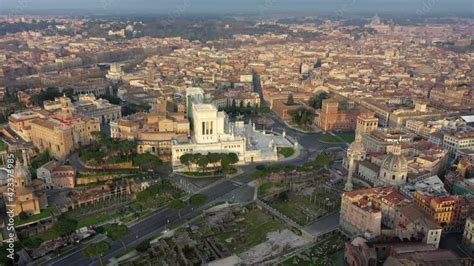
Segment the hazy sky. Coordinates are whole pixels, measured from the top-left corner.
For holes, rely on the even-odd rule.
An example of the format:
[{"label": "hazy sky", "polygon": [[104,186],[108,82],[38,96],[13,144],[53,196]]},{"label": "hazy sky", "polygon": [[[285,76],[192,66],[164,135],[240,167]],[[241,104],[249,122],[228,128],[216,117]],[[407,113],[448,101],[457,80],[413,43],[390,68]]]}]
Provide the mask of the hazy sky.
[{"label": "hazy sky", "polygon": [[466,15],[474,15],[474,0],[0,0],[0,13],[5,14],[24,14],[40,12],[63,13],[88,11],[97,14],[128,14],[132,13],[155,14],[165,14],[184,15],[194,13],[216,13],[220,14],[239,13],[254,13],[262,15],[279,14],[299,14],[336,13],[341,15],[361,12],[366,13],[384,13],[388,12],[416,14],[462,13]]}]

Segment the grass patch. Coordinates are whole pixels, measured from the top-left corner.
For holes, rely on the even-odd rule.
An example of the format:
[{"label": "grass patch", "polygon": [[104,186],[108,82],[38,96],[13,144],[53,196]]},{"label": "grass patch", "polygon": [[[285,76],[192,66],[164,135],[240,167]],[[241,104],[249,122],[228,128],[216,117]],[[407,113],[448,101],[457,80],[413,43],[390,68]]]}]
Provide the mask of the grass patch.
[{"label": "grass patch", "polygon": [[314,129],[311,127],[307,125],[303,124],[297,124],[293,122],[291,122],[288,124],[292,127],[304,132],[314,132]]},{"label": "grass patch", "polygon": [[127,224],[132,222],[143,218],[151,213],[151,211],[149,210],[143,210],[140,212],[136,212],[131,215],[126,216],[122,218],[121,217],[121,222]]},{"label": "grass patch", "polygon": [[0,151],[6,151],[8,150],[8,146],[4,141],[0,140]]},{"label": "grass patch", "polygon": [[281,188],[286,186],[286,184],[281,182],[271,183],[273,182],[267,182],[269,183],[264,183],[259,186],[258,189],[258,196],[262,196],[266,194],[271,190],[273,191],[273,190]]},{"label": "grass patch", "polygon": [[145,190],[138,193],[136,199],[138,200],[132,204],[132,208],[144,209],[149,208],[158,208],[162,206],[166,203],[170,201],[181,197],[185,195],[185,193],[177,188],[170,182],[163,182],[160,184],[155,184],[151,186]]},{"label": "grass patch", "polygon": [[[30,247],[35,248],[39,246],[42,242],[48,241],[60,237],[60,234],[51,228],[34,236],[27,238],[21,241],[26,247]],[[36,244],[28,243],[32,240],[38,241]]]},{"label": "grass patch", "polygon": [[295,150],[291,147],[281,147],[283,148],[278,148],[278,153],[281,154],[286,158],[287,158],[291,156],[295,153]]},{"label": "grass patch", "polygon": [[353,133],[339,133],[341,134],[337,134],[334,136],[330,134],[322,135],[319,139],[320,141],[328,143],[350,143],[354,141],[355,139],[355,134]]},{"label": "grass patch", "polygon": [[16,225],[20,225],[28,223],[35,221],[52,216],[53,213],[55,213],[59,214],[59,211],[55,208],[57,207],[50,207],[48,208],[43,210],[42,209],[40,213],[30,216],[26,219],[23,220],[18,217],[20,216],[15,217],[15,223]]},{"label": "grass patch", "polygon": [[63,214],[68,218],[78,221],[77,228],[81,228],[82,227],[95,225],[99,223],[105,222],[111,219],[117,218],[122,214],[116,209],[103,210],[102,212],[92,213],[94,214],[87,214],[95,210],[98,210],[110,207],[111,205],[105,202],[104,202],[93,205],[85,206],[74,209],[69,211]]},{"label": "grass patch", "polygon": [[78,218],[78,228],[82,228],[82,227],[95,225],[100,223],[105,222],[111,219],[118,217],[118,214],[117,214],[113,212],[111,213],[108,212],[104,213],[100,213],[84,217]]},{"label": "grass patch", "polygon": [[258,188],[258,194],[259,196],[262,195],[266,194],[267,191],[273,187],[273,183],[265,183],[261,185]]}]

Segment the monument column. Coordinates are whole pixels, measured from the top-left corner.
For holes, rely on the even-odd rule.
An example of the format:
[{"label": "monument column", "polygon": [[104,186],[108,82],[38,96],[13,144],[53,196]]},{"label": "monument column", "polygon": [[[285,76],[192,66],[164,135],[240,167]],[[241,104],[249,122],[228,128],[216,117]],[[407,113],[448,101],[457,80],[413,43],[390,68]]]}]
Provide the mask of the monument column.
[{"label": "monument column", "polygon": [[348,154],[348,158],[349,162],[347,179],[344,190],[347,191],[351,191],[353,188],[352,177],[354,170],[354,157],[352,154]]}]

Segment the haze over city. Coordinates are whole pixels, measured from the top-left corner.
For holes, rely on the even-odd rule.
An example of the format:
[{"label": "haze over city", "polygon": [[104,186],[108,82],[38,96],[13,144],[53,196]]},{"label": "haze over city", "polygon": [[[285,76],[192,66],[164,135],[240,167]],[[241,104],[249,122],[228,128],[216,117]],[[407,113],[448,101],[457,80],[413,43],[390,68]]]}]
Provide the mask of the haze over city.
[{"label": "haze over city", "polygon": [[0,0],[0,265],[82,266],[87,265],[296,265],[350,266],[395,265],[435,265],[474,266],[474,0],[244,0],[240,1],[218,0]]},{"label": "haze over city", "polygon": [[323,0],[242,0],[238,1],[226,0],[219,1],[211,0],[140,0],[136,1],[128,0],[83,0],[79,1],[65,0],[39,0],[35,1],[3,0],[0,4],[3,13],[17,12],[53,14],[58,15],[73,11],[84,14],[123,15],[137,14],[142,15],[175,13],[179,11],[179,15],[200,14],[209,14],[218,15],[230,14],[283,15],[305,15],[337,12],[346,15],[354,14],[381,13],[404,15],[413,14],[423,9],[423,13],[438,14],[456,14],[472,16],[474,11],[474,3],[469,0],[339,0],[335,1]]}]

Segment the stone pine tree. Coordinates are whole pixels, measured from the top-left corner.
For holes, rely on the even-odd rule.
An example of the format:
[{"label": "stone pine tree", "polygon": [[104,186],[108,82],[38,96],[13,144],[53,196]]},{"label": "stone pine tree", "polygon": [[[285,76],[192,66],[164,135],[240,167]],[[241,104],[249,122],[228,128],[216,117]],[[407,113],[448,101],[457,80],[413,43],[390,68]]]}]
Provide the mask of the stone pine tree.
[{"label": "stone pine tree", "polygon": [[202,194],[196,194],[192,196],[191,196],[189,200],[189,203],[194,207],[198,207],[204,205],[207,201],[208,199],[206,195]]},{"label": "stone pine tree", "polygon": [[177,200],[173,200],[169,205],[169,207],[178,211],[178,216],[181,217],[181,210],[185,208],[186,208],[186,204],[179,199],[175,199]]},{"label": "stone pine tree", "polygon": [[127,247],[124,242],[123,239],[130,231],[128,227],[125,225],[114,224],[111,224],[104,226],[107,234],[112,240],[121,242],[124,249],[127,249]]},{"label": "stone pine tree", "polygon": [[90,244],[84,251],[83,253],[86,258],[94,258],[98,257],[100,262],[100,265],[103,265],[102,261],[101,256],[111,248],[110,244],[105,241],[100,241],[102,242],[94,243]]}]

